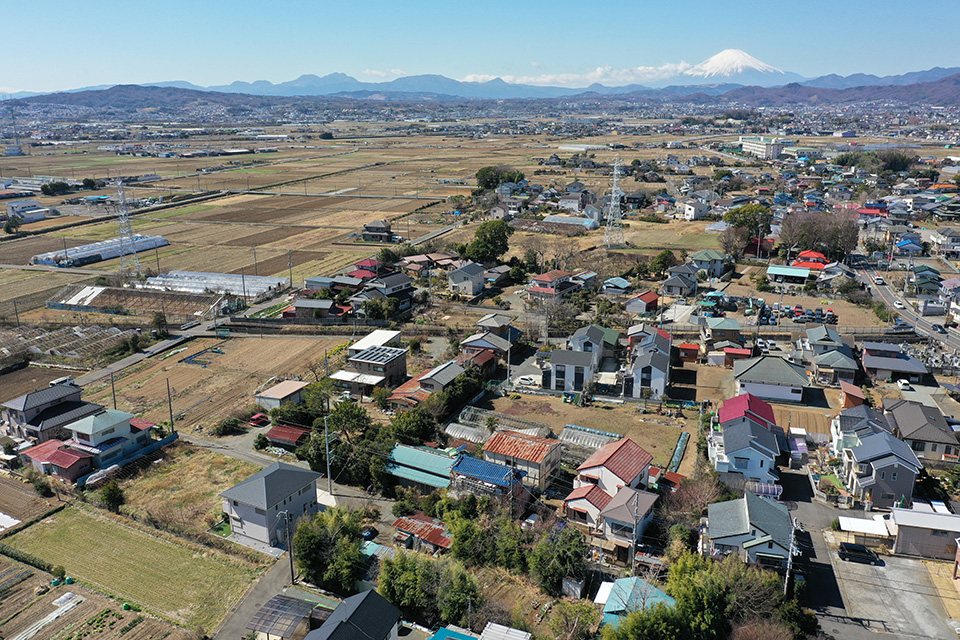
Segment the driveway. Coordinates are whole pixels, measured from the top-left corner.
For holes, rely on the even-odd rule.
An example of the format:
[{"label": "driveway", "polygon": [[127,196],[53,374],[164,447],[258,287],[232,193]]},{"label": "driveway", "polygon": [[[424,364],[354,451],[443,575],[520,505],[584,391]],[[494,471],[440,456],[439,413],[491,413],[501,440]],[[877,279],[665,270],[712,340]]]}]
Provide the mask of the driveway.
[{"label": "driveway", "polygon": [[884,563],[881,567],[840,560],[835,551],[830,551],[830,557],[849,615],[863,620],[870,628],[895,634],[900,637],[935,638],[941,639],[956,638],[956,633],[946,626],[947,615],[940,602],[938,592],[921,560],[892,556],[882,556]]}]

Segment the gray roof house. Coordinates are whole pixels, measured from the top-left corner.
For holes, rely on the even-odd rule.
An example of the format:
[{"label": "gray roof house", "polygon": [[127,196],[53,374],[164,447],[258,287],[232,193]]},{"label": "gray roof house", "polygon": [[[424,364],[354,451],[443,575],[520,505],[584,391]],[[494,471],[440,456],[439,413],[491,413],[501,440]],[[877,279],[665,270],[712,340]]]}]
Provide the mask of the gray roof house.
[{"label": "gray roof house", "polygon": [[794,532],[792,519],[786,505],[746,491],[743,498],[709,505],[706,526],[703,533],[704,551],[712,555],[737,554],[746,562],[775,567],[785,567],[789,557]]},{"label": "gray roof house", "polygon": [[727,256],[719,251],[712,249],[705,249],[692,253],[688,259],[697,269],[706,271],[709,277],[719,277],[723,275],[727,261]]},{"label": "gray roof house", "polygon": [[831,350],[839,349],[845,346],[841,339],[840,334],[835,330],[825,325],[818,325],[806,329],[806,335],[807,341],[814,354],[819,355]]},{"label": "gray roof house", "polygon": [[483,266],[474,262],[470,262],[448,273],[448,282],[450,289],[459,293],[473,296],[479,294],[483,289],[485,285],[484,274],[485,276],[485,270]]},{"label": "gray roof house", "polygon": [[34,438],[38,444],[54,438],[64,439],[69,436],[66,426],[79,419],[97,413],[104,408],[100,405],[87,402],[81,400],[81,388],[71,383],[53,385],[31,392],[8,401],[2,404],[2,416],[12,435],[22,438]]},{"label": "gray roof house", "polygon": [[793,402],[802,402],[803,390],[810,382],[804,367],[777,356],[761,356],[756,358],[734,361],[734,373],[737,383],[737,394],[750,393],[766,400]]},{"label": "gray roof house", "polygon": [[694,295],[697,290],[697,283],[696,276],[691,276],[684,274],[675,274],[667,278],[661,285],[661,291],[666,295],[676,297],[688,297]]},{"label": "gray roof house", "polygon": [[751,420],[729,424],[723,428],[721,434],[708,436],[708,457],[725,482],[732,483],[751,482],[765,484],[774,484],[780,479],[775,465],[780,448],[775,434]]},{"label": "gray roof house", "polygon": [[592,382],[596,373],[596,367],[593,353],[569,350],[554,350],[550,355],[550,362],[542,372],[542,384],[543,388],[559,391],[582,391],[585,384]]},{"label": "gray roof house", "polygon": [[903,354],[898,345],[876,342],[864,342],[861,361],[865,371],[871,378],[880,380],[895,379],[906,379],[912,382],[919,382],[922,376],[928,372],[926,367],[919,359]]},{"label": "gray roof house", "polygon": [[844,410],[834,417],[831,423],[831,444],[833,452],[839,455],[846,448],[857,446],[861,438],[872,434],[881,432],[892,433],[894,428],[889,424],[886,416],[881,412],[867,405],[861,404]]},{"label": "gray roof house", "polygon": [[261,545],[276,547],[284,541],[284,518],[281,514],[287,512],[291,533],[295,528],[296,521],[301,517],[315,513],[318,509],[316,481],[322,474],[281,462],[277,462],[219,494],[223,499],[223,509],[229,518],[232,531],[231,538],[242,544],[255,547]]},{"label": "gray roof house", "polygon": [[843,449],[843,481],[850,493],[858,500],[870,507],[889,508],[896,505],[909,506],[912,500],[914,482],[922,466],[917,457],[906,443],[885,432],[878,432],[860,438],[858,446]]},{"label": "gray roof house", "polygon": [[941,411],[936,407],[899,399],[887,398],[882,401],[885,417],[897,436],[906,442],[919,458],[926,460],[957,462],[960,449],[956,433],[947,423]]},{"label": "gray roof house", "polygon": [[840,348],[829,350],[815,356],[813,361],[814,367],[814,373],[817,381],[823,384],[837,384],[841,381],[853,383],[859,367],[849,347],[845,345]]},{"label": "gray roof house", "polygon": [[373,589],[346,598],[339,604],[323,625],[307,634],[304,640],[396,640],[399,634],[401,611]]}]

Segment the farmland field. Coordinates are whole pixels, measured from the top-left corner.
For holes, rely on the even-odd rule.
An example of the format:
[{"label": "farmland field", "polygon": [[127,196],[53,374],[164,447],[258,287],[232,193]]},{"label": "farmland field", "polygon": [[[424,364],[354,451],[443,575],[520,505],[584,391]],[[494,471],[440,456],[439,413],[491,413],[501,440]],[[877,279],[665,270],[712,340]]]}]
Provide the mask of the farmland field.
[{"label": "farmland field", "polygon": [[135,602],[190,629],[214,629],[239,599],[256,574],[252,566],[235,559],[190,547],[121,523],[109,517],[76,507],[68,508],[6,539],[7,544],[57,565],[63,565],[68,572],[95,587]]},{"label": "farmland field", "polygon": [[207,517],[220,511],[219,493],[243,480],[260,470],[257,466],[213,451],[179,442],[164,449],[164,460],[162,464],[151,466],[138,475],[122,484],[127,507],[134,512],[149,512],[152,517],[168,524],[197,533],[204,531],[208,528]]},{"label": "farmland field", "polygon": [[56,498],[42,498],[38,496],[32,486],[18,479],[4,475],[0,475],[0,512],[20,521],[25,522],[42,515],[55,508],[60,504]]}]

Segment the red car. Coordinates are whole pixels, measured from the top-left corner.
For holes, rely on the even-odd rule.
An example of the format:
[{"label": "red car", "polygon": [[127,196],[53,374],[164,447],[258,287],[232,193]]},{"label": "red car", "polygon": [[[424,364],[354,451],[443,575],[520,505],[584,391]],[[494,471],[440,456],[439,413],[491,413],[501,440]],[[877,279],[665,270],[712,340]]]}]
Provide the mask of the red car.
[{"label": "red car", "polygon": [[269,417],[266,415],[261,413],[257,413],[250,418],[249,422],[252,426],[259,427],[269,425],[270,421]]}]

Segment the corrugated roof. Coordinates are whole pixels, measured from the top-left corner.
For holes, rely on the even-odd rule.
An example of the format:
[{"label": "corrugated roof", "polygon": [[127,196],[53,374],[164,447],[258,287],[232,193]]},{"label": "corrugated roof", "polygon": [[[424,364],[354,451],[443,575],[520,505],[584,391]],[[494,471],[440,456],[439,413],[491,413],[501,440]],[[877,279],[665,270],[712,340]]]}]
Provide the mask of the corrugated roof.
[{"label": "corrugated roof", "polygon": [[48,462],[49,456],[53,454],[58,448],[64,445],[62,441],[55,439],[51,439],[23,451],[21,453],[31,459],[41,464]]},{"label": "corrugated roof", "polygon": [[93,457],[90,454],[68,448],[63,449],[59,449],[53,452],[48,456],[46,461],[50,464],[62,468],[68,468],[79,461],[84,459]]},{"label": "corrugated roof", "polygon": [[472,457],[465,455],[461,455],[451,468],[451,472],[507,488],[520,481],[527,473],[516,470],[501,464]]},{"label": "corrugated roof", "polygon": [[440,520],[434,519],[421,515],[398,518],[393,524],[394,528],[399,532],[415,536],[431,544],[445,549],[449,549],[452,539],[445,526]]},{"label": "corrugated roof", "polygon": [[266,432],[265,436],[268,440],[288,444],[292,446],[296,446],[301,438],[308,435],[311,430],[306,428],[293,426],[281,425],[276,425]]},{"label": "corrugated roof", "polygon": [[291,380],[286,380],[266,389],[256,395],[256,397],[262,398],[282,400],[292,395],[306,387],[310,383]]},{"label": "corrugated roof", "polygon": [[903,526],[954,532],[960,534],[960,515],[931,512],[925,512],[894,507],[891,510],[891,519],[898,527]]},{"label": "corrugated roof", "polygon": [[618,441],[610,443],[602,447],[581,464],[577,470],[581,472],[591,468],[601,466],[607,469],[629,485],[653,460],[653,456],[629,438],[624,438]]},{"label": "corrugated roof", "polygon": [[[642,610],[646,607],[651,607],[658,603],[662,603],[671,606],[675,604],[675,600],[664,592],[640,578],[634,577],[617,579],[603,608],[605,616],[613,614],[625,615],[632,612]],[[605,621],[605,626],[614,626],[616,625]]]},{"label": "corrugated roof", "polygon": [[392,475],[437,488],[445,488],[449,486],[450,480],[450,470],[457,459],[439,451],[428,448],[397,444],[390,453],[386,466],[386,471]]},{"label": "corrugated roof", "polygon": [[560,446],[559,441],[524,434],[514,431],[498,431],[482,446],[485,451],[540,464],[554,448]]}]

